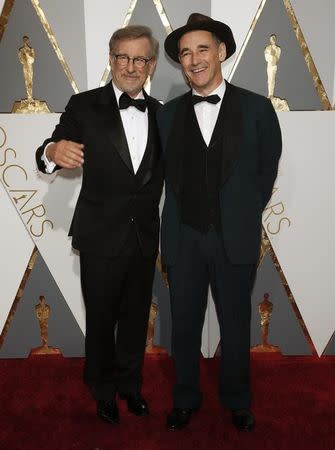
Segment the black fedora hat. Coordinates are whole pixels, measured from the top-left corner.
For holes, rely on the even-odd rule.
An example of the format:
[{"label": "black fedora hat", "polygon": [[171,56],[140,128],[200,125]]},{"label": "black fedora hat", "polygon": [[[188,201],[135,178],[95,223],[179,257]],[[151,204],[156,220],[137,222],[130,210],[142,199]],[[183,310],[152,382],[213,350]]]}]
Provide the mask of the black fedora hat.
[{"label": "black fedora hat", "polygon": [[179,57],[178,59],[179,51],[178,44],[181,37],[188,32],[198,30],[204,30],[213,33],[220,41],[225,43],[227,55],[226,59],[233,55],[236,49],[236,46],[232,31],[229,26],[219,21],[214,20],[208,16],[198,13],[192,13],[189,17],[186,25],[175,30],[168,35],[165,41],[164,45],[166,53],[176,62],[179,63]]}]

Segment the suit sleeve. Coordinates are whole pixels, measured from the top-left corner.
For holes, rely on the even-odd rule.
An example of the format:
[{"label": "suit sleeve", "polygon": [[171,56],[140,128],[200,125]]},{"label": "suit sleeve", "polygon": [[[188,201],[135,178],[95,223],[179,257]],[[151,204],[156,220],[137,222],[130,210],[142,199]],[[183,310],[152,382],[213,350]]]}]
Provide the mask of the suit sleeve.
[{"label": "suit sleeve", "polygon": [[279,159],[280,159],[282,148],[282,143],[281,132],[279,122],[275,111],[270,100],[266,99],[259,126],[260,152],[260,186],[263,200],[262,205],[264,209],[271,197],[273,186],[277,176]]},{"label": "suit sleeve", "polygon": [[[48,143],[53,142],[57,142],[63,139],[81,143],[81,132],[79,124],[77,117],[75,103],[76,96],[72,96],[69,101],[66,107],[64,112],[61,114],[59,123],[56,126],[53,132],[51,137],[45,140],[41,146],[37,149],[35,154],[37,166],[40,172],[46,173],[45,164],[41,158],[43,154],[45,148]],[[54,170],[58,170],[62,167],[56,166]]]},{"label": "suit sleeve", "polygon": [[156,114],[156,119],[158,127],[159,134],[161,142],[163,148],[165,148],[166,139],[165,132],[166,127],[164,125],[164,107],[159,109],[158,110]]}]

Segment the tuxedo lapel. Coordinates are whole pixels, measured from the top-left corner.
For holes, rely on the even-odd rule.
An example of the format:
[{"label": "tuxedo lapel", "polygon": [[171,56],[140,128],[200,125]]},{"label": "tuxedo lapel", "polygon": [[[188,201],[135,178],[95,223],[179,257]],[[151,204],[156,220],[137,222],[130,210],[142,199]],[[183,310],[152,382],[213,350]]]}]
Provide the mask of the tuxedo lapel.
[{"label": "tuxedo lapel", "polygon": [[102,104],[108,119],[108,123],[110,123],[110,127],[108,127],[107,134],[115,149],[131,173],[134,174],[134,171],[131,159],[127,141],[121,118],[113,87],[111,81],[105,88],[102,93]]},{"label": "tuxedo lapel", "polygon": [[185,136],[185,123],[189,114],[192,113],[193,106],[191,101],[192,95],[191,90],[181,97],[176,107],[175,115],[172,121],[166,147],[166,176],[176,194],[179,194],[182,186],[182,180],[184,160],[184,146],[187,145],[187,136]]},{"label": "tuxedo lapel", "polygon": [[144,90],[143,92],[145,97],[147,101],[148,113],[148,136],[146,148],[140,165],[136,175],[139,180],[140,186],[141,187],[148,183],[152,177],[153,171],[155,167],[156,167],[161,156],[161,149],[156,118],[157,107],[157,103],[148,96]]}]

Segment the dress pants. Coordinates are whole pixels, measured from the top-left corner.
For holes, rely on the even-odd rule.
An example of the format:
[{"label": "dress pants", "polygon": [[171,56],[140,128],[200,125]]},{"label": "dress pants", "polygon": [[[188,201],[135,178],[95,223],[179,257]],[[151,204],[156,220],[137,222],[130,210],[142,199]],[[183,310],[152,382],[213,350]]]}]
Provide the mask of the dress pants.
[{"label": "dress pants", "polygon": [[223,405],[230,409],[248,408],[250,404],[249,369],[250,345],[251,291],[255,274],[255,265],[232,265],[226,256],[222,236],[212,226],[207,233],[201,233],[186,225],[182,225],[182,236],[179,255],[176,264],[168,268],[172,318],[172,353],[175,365],[176,381],[174,388],[174,408],[199,408],[202,398],[199,383],[199,365],[202,331],[206,309],[209,284],[211,288],[220,327],[221,347],[221,357],[219,377],[219,396]]},{"label": "dress pants", "polygon": [[90,388],[92,393],[96,400],[112,400],[117,392],[124,395],[131,395],[140,393],[142,382],[142,369],[145,347],[149,312],[152,298],[152,287],[156,256],[144,257],[141,252],[136,233],[135,227],[131,232],[123,249],[117,257],[106,257],[96,254],[81,252],[80,259],[82,289],[86,310],[86,325],[84,381]]}]

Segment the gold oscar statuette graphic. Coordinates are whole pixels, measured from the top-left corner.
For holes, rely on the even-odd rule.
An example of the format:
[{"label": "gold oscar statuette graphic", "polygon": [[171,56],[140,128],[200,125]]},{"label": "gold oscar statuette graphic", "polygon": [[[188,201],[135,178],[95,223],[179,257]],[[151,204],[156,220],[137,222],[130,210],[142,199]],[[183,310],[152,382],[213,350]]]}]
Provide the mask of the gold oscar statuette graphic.
[{"label": "gold oscar statuette graphic", "polygon": [[269,245],[266,233],[265,232],[263,227],[262,229],[262,234],[260,250],[257,266],[258,267],[260,266],[265,256],[269,249]]},{"label": "gold oscar statuette graphic", "polygon": [[23,74],[27,96],[27,98],[20,100],[15,102],[12,109],[12,113],[49,113],[50,111],[45,101],[37,100],[33,98],[33,66],[35,59],[35,50],[29,45],[29,36],[23,36],[23,44],[18,50],[18,57],[21,64],[22,64]]},{"label": "gold oscar statuette graphic", "polygon": [[276,35],[272,34],[269,39],[270,43],[266,46],[264,50],[264,54],[265,60],[267,64],[267,77],[268,93],[268,97],[271,101],[276,111],[290,111],[287,101],[278,97],[274,97],[274,93],[276,82],[276,76],[278,67],[278,63],[281,55],[281,49],[276,43]]},{"label": "gold oscar statuette graphic", "polygon": [[60,355],[61,351],[57,348],[51,347],[48,344],[48,324],[50,313],[50,306],[46,302],[44,296],[39,296],[39,303],[35,307],[35,313],[39,323],[41,337],[42,345],[31,350],[30,355],[45,355],[56,354]]},{"label": "gold oscar statuette graphic", "polygon": [[156,303],[152,302],[151,304],[149,316],[148,327],[146,345],[146,350],[145,348],[146,353],[166,353],[166,350],[162,347],[154,345],[153,341],[154,337],[154,332],[155,322],[157,315],[158,311],[158,307]]},{"label": "gold oscar statuette graphic", "polygon": [[273,310],[273,306],[272,302],[270,302],[268,293],[265,293],[262,302],[260,302],[258,308],[261,320],[260,322],[261,328],[261,344],[252,347],[251,350],[252,352],[261,353],[271,352],[272,353],[281,353],[279,347],[269,344],[268,340],[270,320],[271,315]]}]

